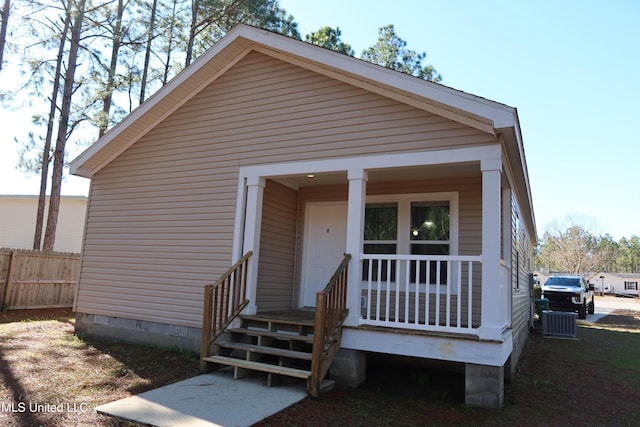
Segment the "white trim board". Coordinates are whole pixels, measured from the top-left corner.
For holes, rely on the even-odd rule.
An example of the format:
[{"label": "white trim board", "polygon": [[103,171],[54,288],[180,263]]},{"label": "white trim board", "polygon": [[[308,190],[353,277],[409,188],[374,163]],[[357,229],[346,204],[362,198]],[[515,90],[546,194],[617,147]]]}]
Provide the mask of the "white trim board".
[{"label": "white trim board", "polygon": [[503,334],[502,341],[485,341],[472,338],[466,339],[428,335],[408,334],[398,333],[398,329],[388,332],[375,331],[367,329],[344,327],[340,348],[433,359],[500,367],[505,364],[513,349],[513,342],[511,330]]},{"label": "white trim board", "polygon": [[502,152],[500,144],[492,144],[475,147],[443,150],[364,156],[318,160],[279,163],[245,166],[241,166],[239,172],[240,177],[249,177],[254,176],[273,177],[311,173],[334,172],[346,171],[358,169],[363,170],[423,166],[493,160],[502,161]]}]

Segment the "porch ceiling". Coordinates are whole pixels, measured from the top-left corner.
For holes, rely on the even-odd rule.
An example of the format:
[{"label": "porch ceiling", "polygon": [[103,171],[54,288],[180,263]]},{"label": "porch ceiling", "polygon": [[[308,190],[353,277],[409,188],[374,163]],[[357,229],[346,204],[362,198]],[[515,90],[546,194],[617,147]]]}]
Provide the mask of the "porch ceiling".
[{"label": "porch ceiling", "polygon": [[[369,178],[368,183],[436,179],[466,177],[481,174],[479,162],[467,162],[465,163],[446,164],[431,166],[421,166],[397,168],[374,169],[368,170]],[[347,181],[347,171],[323,173],[313,173],[311,170],[308,174],[290,175],[271,178],[280,183],[295,188],[332,185],[345,184]]]}]

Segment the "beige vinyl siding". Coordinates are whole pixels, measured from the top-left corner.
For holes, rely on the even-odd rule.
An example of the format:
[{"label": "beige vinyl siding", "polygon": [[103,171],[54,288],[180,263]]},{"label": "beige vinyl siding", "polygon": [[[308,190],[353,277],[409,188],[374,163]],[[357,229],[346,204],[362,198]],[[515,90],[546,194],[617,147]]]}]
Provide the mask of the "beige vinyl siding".
[{"label": "beige vinyl siding", "polygon": [[512,229],[512,253],[511,257],[512,291],[512,325],[514,344],[513,358],[512,362],[517,361],[522,351],[528,335],[530,318],[531,314],[532,293],[529,276],[532,271],[532,265],[533,249],[531,239],[527,232],[522,219],[522,215],[516,198],[512,191],[511,205]]},{"label": "beige vinyl siding", "polygon": [[292,299],[294,282],[294,271],[296,247],[296,228],[298,192],[275,182],[267,179],[264,192],[258,280],[256,304],[260,312],[272,310],[289,309],[293,307]]},{"label": "beige vinyl siding", "polygon": [[[246,57],[98,172],[93,179],[77,305],[80,312],[199,327],[201,322],[202,286],[217,279],[230,266],[239,166],[279,162],[426,150],[445,147],[495,143],[495,137],[457,123],[325,77],[253,51]],[[468,237],[461,245],[461,250],[473,252],[479,233],[469,229]],[[467,219],[461,228],[472,227],[475,219]]]}]

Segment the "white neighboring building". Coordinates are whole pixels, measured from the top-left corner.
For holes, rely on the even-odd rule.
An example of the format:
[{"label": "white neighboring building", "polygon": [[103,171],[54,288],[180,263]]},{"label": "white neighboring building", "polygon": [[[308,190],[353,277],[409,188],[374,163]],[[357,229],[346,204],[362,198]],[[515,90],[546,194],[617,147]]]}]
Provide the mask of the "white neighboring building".
[{"label": "white neighboring building", "polygon": [[640,281],[640,273],[598,273],[590,280],[594,284],[597,292],[604,290],[604,293],[625,296],[639,297]]},{"label": "white neighboring building", "polygon": [[[38,195],[0,195],[0,247],[19,249],[32,249],[34,236],[38,201]],[[55,251],[79,253],[81,249],[83,232],[87,207],[87,196],[61,196],[59,216],[54,247]],[[48,196],[46,209],[48,209]]]}]

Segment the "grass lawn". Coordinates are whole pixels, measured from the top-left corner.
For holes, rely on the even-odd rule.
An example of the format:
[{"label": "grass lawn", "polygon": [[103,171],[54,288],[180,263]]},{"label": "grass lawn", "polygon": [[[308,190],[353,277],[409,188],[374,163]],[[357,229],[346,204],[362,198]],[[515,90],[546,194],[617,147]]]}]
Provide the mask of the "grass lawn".
[{"label": "grass lawn", "polygon": [[[497,411],[472,409],[464,405],[464,374],[419,366],[394,364],[371,358],[368,363],[367,382],[357,390],[339,387],[319,399],[308,399],[261,422],[258,426],[412,426],[449,425],[488,426],[575,426],[638,425],[640,415],[640,312],[619,310],[594,324],[580,323],[577,340],[546,339],[538,329],[532,332],[516,376],[506,388],[504,409]],[[68,311],[51,310],[0,313],[0,426],[123,426],[134,425],[97,414],[94,410],[96,406],[196,375],[198,362],[192,354],[172,349],[80,338],[73,334],[73,315]]]}]

